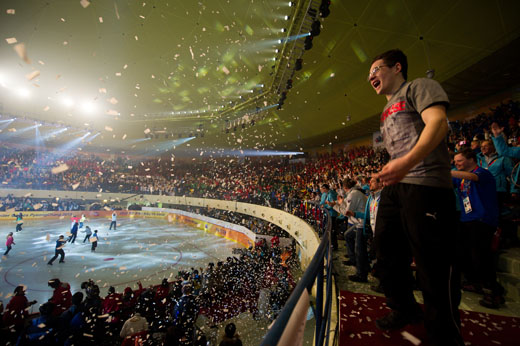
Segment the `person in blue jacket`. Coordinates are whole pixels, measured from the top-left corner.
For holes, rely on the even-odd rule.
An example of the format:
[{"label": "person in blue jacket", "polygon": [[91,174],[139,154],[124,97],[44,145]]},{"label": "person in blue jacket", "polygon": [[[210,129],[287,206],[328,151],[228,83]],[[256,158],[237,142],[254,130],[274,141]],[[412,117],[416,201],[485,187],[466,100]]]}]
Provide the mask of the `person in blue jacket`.
[{"label": "person in blue jacket", "polygon": [[[498,154],[509,158],[513,158],[520,159],[520,147],[512,147],[508,146],[505,139],[503,135],[504,129],[503,127],[500,127],[496,122],[491,125],[491,130],[493,134],[492,139],[495,147]],[[518,169],[512,178],[510,190],[511,193],[516,193],[520,192],[519,175],[519,171]]]},{"label": "person in blue jacket", "polygon": [[498,199],[499,207],[501,209],[508,196],[509,192],[508,182],[507,179],[511,174],[513,167],[511,159],[509,157],[501,155],[496,151],[492,141],[486,140],[481,142],[481,152],[477,156],[477,165],[487,170],[495,177],[497,195]]},{"label": "person in blue jacket", "polygon": [[337,250],[338,247],[336,226],[337,224],[337,218],[338,214],[333,208],[337,201],[337,195],[335,191],[330,189],[330,186],[327,184],[322,184],[320,189],[321,195],[320,206],[325,209],[329,210],[332,220],[331,240],[332,244],[333,250]]},{"label": "person in blue jacket", "polygon": [[467,148],[456,154],[454,158],[457,170],[451,171],[453,183],[457,190],[457,194],[461,207],[460,220],[461,236],[463,240],[462,263],[462,269],[466,280],[475,286],[484,288],[484,297],[479,304],[489,308],[497,308],[504,302],[503,289],[496,281],[496,271],[491,248],[492,240],[497,227],[499,213],[494,176],[487,170],[477,165],[476,156],[472,149]]},{"label": "person in blue jacket", "polygon": [[367,282],[367,277],[370,269],[367,240],[373,237],[373,230],[375,230],[376,219],[379,202],[383,185],[378,178],[372,177],[369,185],[370,189],[370,193],[363,212],[356,211],[358,212],[347,211],[347,215],[363,220],[363,228],[356,232],[356,246],[355,250],[356,260],[356,275],[349,275],[349,280],[357,282]]}]

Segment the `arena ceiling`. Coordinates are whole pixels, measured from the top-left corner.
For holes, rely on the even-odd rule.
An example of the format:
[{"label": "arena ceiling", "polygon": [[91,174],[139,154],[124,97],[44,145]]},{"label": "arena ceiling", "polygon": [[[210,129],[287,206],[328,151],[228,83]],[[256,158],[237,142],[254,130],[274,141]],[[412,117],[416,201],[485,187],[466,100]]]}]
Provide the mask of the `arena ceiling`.
[{"label": "arena ceiling", "polygon": [[1,0],[0,5],[0,29],[3,36],[0,45],[0,141],[34,144],[34,134],[38,130],[41,142],[48,146],[62,147],[79,138],[90,143],[92,150],[158,153],[175,147],[207,152],[212,148],[231,150],[303,150],[369,134],[378,128],[377,115],[386,101],[375,95],[366,79],[372,57],[388,49],[399,47],[409,56],[409,78],[424,77],[427,70],[435,70],[435,78],[446,86],[452,99],[467,104],[482,96],[483,88],[488,95],[520,83],[517,62],[520,2],[513,0],[480,1],[470,0],[421,1],[414,0],[362,1],[332,0],[329,17],[321,19],[321,34],[313,38],[313,48],[304,52],[302,69],[294,72],[293,81],[282,109],[277,109],[281,91],[275,88],[283,59],[294,51],[293,35],[299,14],[304,13],[310,1],[295,1],[292,7],[287,0],[169,0],[143,1]]}]

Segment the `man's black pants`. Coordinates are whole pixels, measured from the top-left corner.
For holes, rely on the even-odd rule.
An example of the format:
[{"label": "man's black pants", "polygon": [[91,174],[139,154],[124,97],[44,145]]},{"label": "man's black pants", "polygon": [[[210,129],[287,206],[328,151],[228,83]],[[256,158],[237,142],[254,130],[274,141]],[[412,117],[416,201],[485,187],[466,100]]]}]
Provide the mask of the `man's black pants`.
[{"label": "man's black pants", "polygon": [[496,228],[479,221],[461,222],[462,251],[462,271],[465,277],[470,283],[479,284],[486,288],[490,289],[495,294],[501,294],[501,289],[496,280],[496,267],[494,258],[491,247],[493,238]]},{"label": "man's black pants", "polygon": [[57,257],[60,256],[60,261],[58,262],[63,262],[65,257],[65,254],[63,249],[56,249],[55,252],[55,256],[54,254],[53,258],[47,263],[52,264]]},{"label": "man's black pants", "polygon": [[374,242],[376,249],[378,270],[381,284],[384,290],[388,305],[391,309],[407,314],[415,313],[417,308],[413,292],[414,281],[410,265],[414,257],[417,268],[417,277],[423,293],[425,308],[425,325],[428,333],[436,344],[455,345],[462,343],[458,306],[460,302],[460,272],[457,259],[457,245],[459,240],[455,206],[455,196],[452,189],[400,183],[383,188],[377,216]]}]

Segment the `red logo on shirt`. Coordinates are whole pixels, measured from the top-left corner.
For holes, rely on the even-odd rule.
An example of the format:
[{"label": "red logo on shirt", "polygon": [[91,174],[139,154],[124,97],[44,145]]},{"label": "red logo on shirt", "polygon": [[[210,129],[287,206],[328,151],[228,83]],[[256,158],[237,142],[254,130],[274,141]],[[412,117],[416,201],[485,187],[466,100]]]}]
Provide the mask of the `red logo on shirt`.
[{"label": "red logo on shirt", "polygon": [[405,101],[402,101],[395,103],[389,107],[382,113],[381,118],[381,123],[383,123],[386,119],[389,116],[395,113],[406,110],[405,109]]}]

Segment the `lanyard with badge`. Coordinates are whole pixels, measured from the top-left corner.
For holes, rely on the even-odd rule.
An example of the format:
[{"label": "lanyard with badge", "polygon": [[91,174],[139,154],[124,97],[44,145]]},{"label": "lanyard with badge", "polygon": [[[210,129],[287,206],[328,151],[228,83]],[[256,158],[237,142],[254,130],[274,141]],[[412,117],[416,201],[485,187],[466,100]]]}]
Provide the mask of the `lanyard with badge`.
[{"label": "lanyard with badge", "polygon": [[[469,196],[471,188],[471,181],[467,181],[467,183],[465,179],[462,179],[460,186],[460,191],[463,197],[463,204],[465,213],[468,214],[472,212],[472,208]],[[476,171],[478,167],[471,171],[472,174]]]}]

